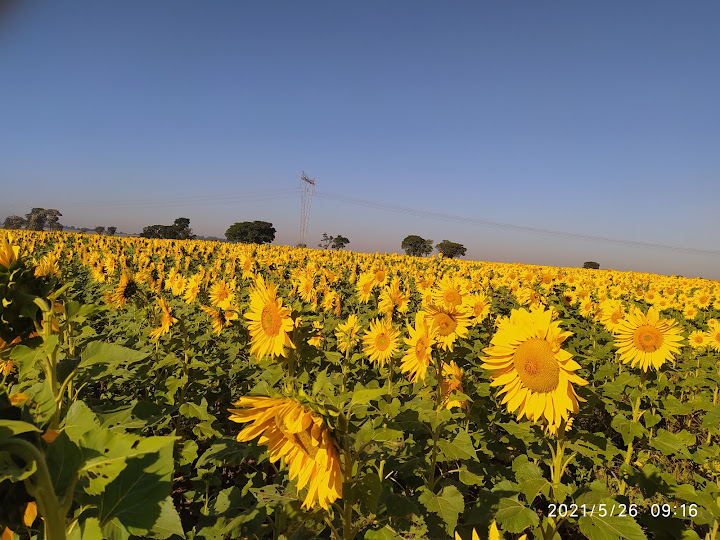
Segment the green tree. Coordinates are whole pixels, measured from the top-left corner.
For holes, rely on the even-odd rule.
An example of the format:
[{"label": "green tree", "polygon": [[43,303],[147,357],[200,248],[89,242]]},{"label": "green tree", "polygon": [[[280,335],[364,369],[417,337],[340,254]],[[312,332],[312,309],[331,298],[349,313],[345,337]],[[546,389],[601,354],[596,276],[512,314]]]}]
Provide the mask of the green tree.
[{"label": "green tree", "polygon": [[10,229],[14,230],[21,229],[26,226],[26,221],[23,217],[15,215],[6,217],[3,226],[4,229]]},{"label": "green tree", "polygon": [[107,226],[107,235],[112,236],[114,236],[117,230],[117,227],[113,226],[109,226],[108,228]]},{"label": "green tree", "polygon": [[422,256],[429,255],[433,250],[433,241],[430,239],[424,239],[417,235],[409,235],[401,242],[401,247],[408,256]]},{"label": "green tree", "polygon": [[257,221],[236,222],[228,228],[225,234],[228,241],[234,242],[259,244],[270,243],[274,240],[276,231],[271,222]]},{"label": "green tree", "polygon": [[46,209],[37,207],[31,209],[30,213],[26,214],[26,226],[28,230],[40,231],[44,230],[44,228],[47,218]]},{"label": "green tree", "polygon": [[319,247],[323,249],[328,249],[331,245],[335,237],[327,235],[328,234],[324,232],[321,239],[321,240],[317,247]]},{"label": "green tree", "polygon": [[195,238],[189,225],[190,219],[182,217],[175,220],[173,225],[153,225],[142,228],[144,229],[140,236],[146,238],[171,239],[191,239]]},{"label": "green tree", "polygon": [[589,261],[584,263],[583,268],[588,269],[599,269],[600,267],[599,263],[598,263],[594,261]]},{"label": "green tree", "polygon": [[46,222],[45,226],[52,231],[62,231],[64,227],[59,223],[59,219],[62,215],[58,210],[54,209],[49,209],[45,211],[46,218]]},{"label": "green tree", "polygon": [[96,226],[95,229],[94,229],[97,234],[100,235],[104,234],[105,230],[105,227],[101,226]]},{"label": "green tree", "polygon": [[444,240],[435,246],[438,252],[442,253],[443,257],[449,258],[453,258],[461,256],[464,256],[466,252],[466,248],[461,244],[449,241],[450,240]]},{"label": "green tree", "polygon": [[344,249],[346,245],[350,243],[350,241],[348,238],[341,235],[337,235],[333,240],[331,245],[332,249],[339,250],[340,250]]}]

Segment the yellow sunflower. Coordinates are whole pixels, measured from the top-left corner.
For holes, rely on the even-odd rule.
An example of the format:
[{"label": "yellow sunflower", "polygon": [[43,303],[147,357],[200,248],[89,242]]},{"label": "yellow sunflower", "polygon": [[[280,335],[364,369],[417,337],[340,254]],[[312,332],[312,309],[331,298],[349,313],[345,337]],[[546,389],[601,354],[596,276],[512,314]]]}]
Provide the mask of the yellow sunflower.
[{"label": "yellow sunflower", "polygon": [[370,327],[363,337],[363,351],[368,355],[370,360],[378,362],[381,367],[389,360],[398,349],[398,331],[393,328],[390,322],[383,319],[378,319],[370,323]]},{"label": "yellow sunflower", "polygon": [[164,298],[158,296],[157,301],[161,311],[161,325],[150,333],[150,337],[152,341],[157,341],[161,335],[168,333],[172,324],[178,321],[172,315],[170,309]]},{"label": "yellow sunflower", "polygon": [[277,356],[286,356],[285,346],[295,348],[288,334],[295,325],[290,317],[291,309],[282,306],[282,299],[276,297],[277,285],[270,283],[266,283],[263,277],[259,276],[256,280],[253,288],[250,293],[250,309],[243,315],[250,321],[249,328],[251,336],[251,354],[255,355],[257,359],[261,360],[267,356],[273,358]]},{"label": "yellow sunflower", "polygon": [[[488,540],[501,540],[503,537],[500,532],[498,528],[495,519],[491,525],[488,534]],[[480,537],[475,529],[473,527],[471,534],[471,540],[480,540]],[[455,533],[455,540],[463,540],[457,531]],[[518,540],[526,540],[527,535],[523,534]]]},{"label": "yellow sunflower", "polygon": [[437,334],[436,341],[441,345],[442,349],[452,351],[455,340],[459,337],[465,337],[468,333],[469,319],[465,311],[457,307],[451,308],[443,308],[432,305],[426,307],[426,316],[429,320],[431,327],[437,330]]},{"label": "yellow sunflower", "polygon": [[117,287],[112,291],[110,292],[109,296],[114,307],[124,307],[128,300],[130,300],[138,291],[138,287],[137,283],[133,277],[129,272],[123,272],[123,273]]},{"label": "yellow sunflower", "polygon": [[713,326],[707,331],[706,335],[708,342],[709,347],[715,351],[720,352],[720,326]]},{"label": "yellow sunflower", "polygon": [[220,309],[225,310],[230,309],[235,300],[235,294],[230,286],[223,280],[216,281],[211,287],[209,293],[209,297],[212,305]]},{"label": "yellow sunflower", "polygon": [[303,503],[303,508],[312,509],[317,503],[325,510],[336,500],[342,497],[342,475],[337,444],[321,416],[302,404],[290,398],[242,397],[235,404],[239,409],[228,409],[231,414],[229,419],[238,423],[253,422],[241,430],[237,437],[238,442],[247,442],[259,437],[258,443],[268,446],[271,463],[281,459],[289,466],[289,480],[297,479],[297,488],[298,494],[307,484],[308,490]]},{"label": "yellow sunflower", "polygon": [[620,325],[615,331],[615,345],[618,349],[621,361],[634,367],[638,366],[644,371],[649,371],[651,367],[659,369],[664,362],[673,360],[674,355],[678,353],[683,340],[680,329],[674,320],[666,319],[660,319],[658,312],[653,306],[649,308],[647,314],[643,314],[639,308],[635,307],[626,316]]},{"label": "yellow sunflower", "polygon": [[427,369],[431,361],[431,355],[432,347],[435,342],[436,329],[431,328],[426,319],[424,312],[416,312],[414,327],[409,324],[407,325],[409,337],[403,339],[409,347],[402,359],[401,371],[409,374],[410,380],[414,383],[420,380],[424,382]]},{"label": "yellow sunflower", "polygon": [[8,238],[3,238],[2,243],[0,246],[0,266],[7,268],[9,268],[11,264],[17,261],[19,257],[20,253],[20,247],[10,243],[14,240],[9,235]]},{"label": "yellow sunflower", "polygon": [[588,383],[574,373],[581,366],[572,359],[571,354],[561,348],[562,343],[572,333],[561,331],[558,321],[552,322],[552,311],[537,308],[530,311],[524,309],[512,310],[510,317],[501,319],[489,347],[484,349],[483,367],[491,370],[492,386],[501,387],[497,395],[505,394],[502,402],[512,414],[516,412],[518,420],[525,416],[534,422],[545,419],[550,433],[556,433],[563,420],[569,420],[569,412],[578,413],[578,400],[583,401],[576,394],[573,383],[582,386]]},{"label": "yellow sunflower", "polygon": [[689,337],[689,343],[691,347],[695,349],[699,349],[708,346],[709,342],[709,338],[708,333],[704,332],[700,330],[692,331]]},{"label": "yellow sunflower", "polygon": [[335,334],[337,341],[337,348],[343,353],[347,352],[348,347],[352,348],[359,341],[358,334],[361,327],[355,314],[350,314],[348,318],[347,322],[337,325]]},{"label": "yellow sunflower", "polygon": [[466,310],[472,325],[477,325],[490,315],[490,302],[484,293],[476,293],[466,296],[464,299],[463,306]]},{"label": "yellow sunflower", "polygon": [[454,392],[463,393],[463,387],[462,383],[464,372],[454,361],[443,365],[442,369],[443,373],[443,378],[441,386],[441,392],[443,396],[442,405],[449,409],[455,407],[459,407],[463,408],[467,406],[467,401],[450,400],[450,394]]},{"label": "yellow sunflower", "polygon": [[213,334],[220,335],[223,328],[230,326],[231,321],[236,319],[239,317],[237,312],[220,310],[207,306],[201,305],[200,307],[210,318]]}]

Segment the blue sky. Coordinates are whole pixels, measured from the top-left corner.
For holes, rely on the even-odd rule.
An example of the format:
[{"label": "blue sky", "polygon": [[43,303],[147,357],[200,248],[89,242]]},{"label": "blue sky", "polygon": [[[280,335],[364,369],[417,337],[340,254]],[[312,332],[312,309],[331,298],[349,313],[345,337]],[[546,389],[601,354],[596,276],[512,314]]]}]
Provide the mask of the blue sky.
[{"label": "blue sky", "polygon": [[[317,180],[318,195],[313,199],[308,244],[317,245],[323,232],[347,235],[356,251],[396,252],[406,234],[463,243],[470,259],[575,266],[592,259],[605,267],[720,279],[720,105],[720,71],[716,68],[720,46],[720,4],[713,2],[394,2],[310,2],[164,1],[17,3],[0,21],[0,218],[38,206],[60,209],[65,224],[79,226],[113,225],[129,233],[185,215],[197,234],[220,236],[235,221],[262,219],[275,223],[276,243],[292,245],[298,241],[301,170]],[[562,232],[711,251],[703,253],[522,232],[338,201],[321,193],[405,208]]]}]

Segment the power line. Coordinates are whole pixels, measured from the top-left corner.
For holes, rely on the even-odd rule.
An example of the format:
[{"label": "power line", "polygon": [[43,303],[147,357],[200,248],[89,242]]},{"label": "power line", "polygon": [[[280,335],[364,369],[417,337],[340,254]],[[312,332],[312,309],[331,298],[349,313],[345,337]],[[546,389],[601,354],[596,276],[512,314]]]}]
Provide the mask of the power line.
[{"label": "power line", "polygon": [[322,191],[314,192],[318,197],[339,202],[398,213],[445,221],[476,225],[485,227],[557,237],[561,238],[609,243],[641,248],[651,248],[662,249],[691,254],[700,254],[720,256],[720,251],[669,245],[657,243],[619,239],[601,236],[553,230],[541,228],[503,223],[485,219],[460,216],[432,211],[416,209],[402,206],[366,200],[344,195],[330,193]]}]

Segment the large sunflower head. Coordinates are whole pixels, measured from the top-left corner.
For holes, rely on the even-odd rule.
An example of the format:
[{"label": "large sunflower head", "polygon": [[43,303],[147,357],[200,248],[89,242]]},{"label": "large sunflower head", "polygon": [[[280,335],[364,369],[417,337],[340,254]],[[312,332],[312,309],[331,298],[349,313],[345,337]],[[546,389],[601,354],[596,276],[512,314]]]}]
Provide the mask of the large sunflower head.
[{"label": "large sunflower head", "polygon": [[124,307],[126,303],[138,293],[139,289],[138,284],[130,272],[123,272],[120,280],[117,286],[111,294],[110,297],[115,307]]},{"label": "large sunflower head", "polygon": [[311,510],[317,503],[326,510],[336,500],[342,497],[342,478],[338,447],[328,427],[322,417],[306,406],[293,399],[287,398],[253,397],[243,397],[236,403],[237,409],[229,409],[231,420],[239,423],[253,422],[240,431],[237,437],[238,442],[246,442],[259,437],[258,443],[267,445],[272,463],[281,459],[288,465],[290,481],[296,478],[298,494],[307,484],[308,488],[303,507]]},{"label": "large sunflower head", "polygon": [[501,387],[498,394],[505,394],[501,403],[506,405],[509,412],[516,413],[519,420],[524,416],[533,421],[546,421],[550,433],[555,433],[563,421],[569,420],[569,412],[579,412],[578,399],[573,384],[584,385],[588,382],[573,373],[580,367],[568,352],[561,348],[562,343],[572,333],[562,331],[557,321],[553,322],[553,311],[536,308],[529,311],[525,309],[512,310],[510,317],[500,320],[497,331],[491,341],[490,346],[484,349],[483,367],[491,370],[492,386]]},{"label": "large sunflower head", "polygon": [[354,314],[350,314],[347,321],[338,325],[335,334],[337,341],[337,347],[341,352],[346,353],[348,348],[352,348],[359,340],[358,334],[361,328],[357,316]]},{"label": "large sunflower head", "polygon": [[266,283],[261,275],[256,280],[253,288],[250,293],[250,307],[244,316],[250,321],[249,326],[251,337],[251,352],[259,360],[269,356],[273,358],[277,356],[287,356],[284,346],[295,348],[288,334],[294,327],[293,321],[290,317],[291,309],[282,306],[282,298],[277,298],[277,285],[270,283]]},{"label": "large sunflower head", "polygon": [[672,361],[674,357],[679,351],[684,339],[681,334],[681,330],[674,320],[660,318],[658,312],[654,307],[650,307],[645,315],[639,308],[635,307],[625,317],[619,327],[615,329],[615,345],[618,349],[621,361],[634,367],[638,366],[647,373],[651,368],[658,369],[667,361]]}]

